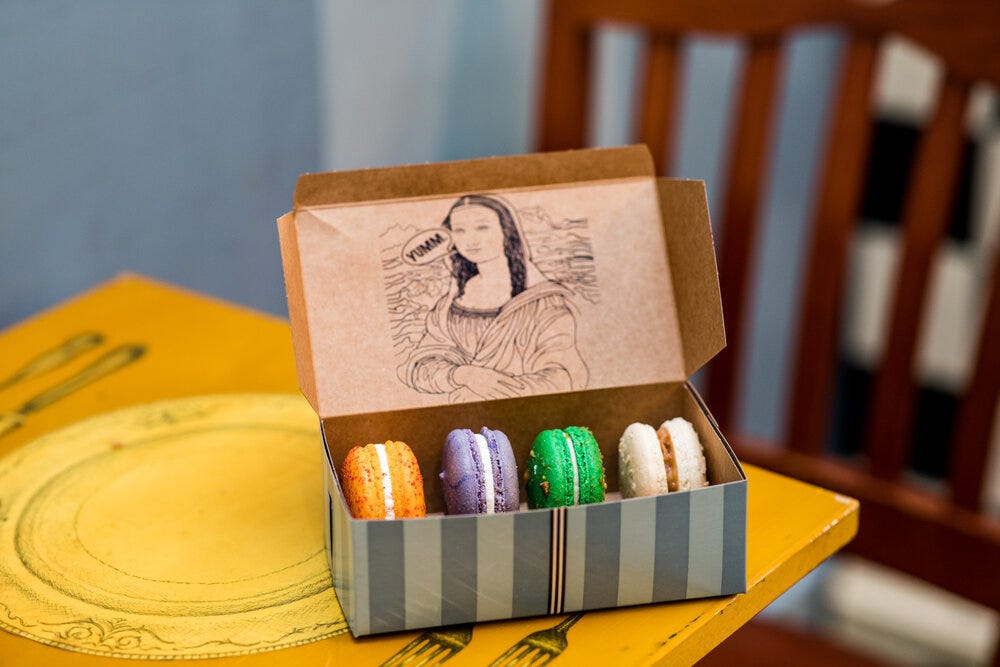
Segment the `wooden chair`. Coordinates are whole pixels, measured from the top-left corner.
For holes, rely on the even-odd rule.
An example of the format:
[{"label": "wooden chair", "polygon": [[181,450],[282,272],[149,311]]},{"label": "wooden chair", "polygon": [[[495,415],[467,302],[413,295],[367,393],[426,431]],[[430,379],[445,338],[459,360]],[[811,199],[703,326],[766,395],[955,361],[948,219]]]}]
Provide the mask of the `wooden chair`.
[{"label": "wooden chair", "polygon": [[[861,499],[862,528],[849,550],[1000,611],[1000,523],[982,513],[983,476],[1000,384],[1000,270],[995,270],[974,372],[962,399],[951,443],[947,490],[937,495],[912,486],[905,481],[916,392],[912,369],[932,258],[945,232],[954,195],[964,141],[964,118],[972,82],[984,81],[1000,87],[1000,2],[989,0],[862,2],[858,0],[551,0],[540,127],[540,150],[583,147],[587,126],[592,37],[602,23],[626,24],[641,29],[648,36],[634,138],[653,147],[659,170],[668,163],[675,112],[680,38],[692,31],[739,35],[746,47],[722,212],[722,242],[718,257],[729,348],[710,364],[707,400],[742,459]],[[787,400],[790,409],[781,448],[732,432],[736,387],[746,344],[746,307],[758,227],[757,216],[772,135],[771,119],[777,103],[784,34],[791,29],[819,25],[836,26],[848,35],[828,130],[799,301],[797,347]],[[862,461],[836,459],[823,451],[829,422],[849,237],[858,215],[871,133],[870,100],[879,42],[890,32],[903,35],[940,56],[946,70],[936,107],[919,145],[903,212],[902,252],[886,348],[875,378]]]}]

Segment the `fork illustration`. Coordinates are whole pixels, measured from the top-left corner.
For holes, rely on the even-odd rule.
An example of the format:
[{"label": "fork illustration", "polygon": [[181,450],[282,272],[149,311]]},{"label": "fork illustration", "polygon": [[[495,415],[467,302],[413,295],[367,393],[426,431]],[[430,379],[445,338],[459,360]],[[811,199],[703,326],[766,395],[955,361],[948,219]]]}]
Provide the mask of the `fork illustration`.
[{"label": "fork illustration", "polygon": [[544,665],[560,655],[568,645],[567,634],[569,629],[585,615],[581,612],[568,617],[554,627],[541,630],[530,634],[522,639],[493,662],[489,667],[511,667],[519,665]]},{"label": "fork illustration", "polygon": [[101,344],[104,340],[104,335],[94,332],[84,332],[73,336],[57,346],[43,352],[35,357],[8,377],[0,381],[0,391],[19,382],[55,369],[80,355]]},{"label": "fork illustration", "polygon": [[448,660],[468,645],[472,636],[473,626],[470,624],[424,632],[383,663],[381,667],[388,667],[405,666],[416,667],[426,665],[438,665]]}]

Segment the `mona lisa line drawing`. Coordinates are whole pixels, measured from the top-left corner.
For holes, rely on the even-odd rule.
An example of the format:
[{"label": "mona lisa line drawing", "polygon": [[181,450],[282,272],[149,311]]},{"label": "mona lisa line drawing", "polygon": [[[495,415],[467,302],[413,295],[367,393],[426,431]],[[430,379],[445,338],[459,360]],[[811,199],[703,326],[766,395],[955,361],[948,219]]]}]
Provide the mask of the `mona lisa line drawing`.
[{"label": "mona lisa line drawing", "polygon": [[382,235],[382,264],[398,378],[416,392],[447,395],[450,403],[586,389],[590,371],[576,344],[580,302],[599,303],[599,294],[587,219],[555,219],[537,204],[519,209],[495,194],[467,194],[453,201],[444,201],[439,219],[389,227]]}]

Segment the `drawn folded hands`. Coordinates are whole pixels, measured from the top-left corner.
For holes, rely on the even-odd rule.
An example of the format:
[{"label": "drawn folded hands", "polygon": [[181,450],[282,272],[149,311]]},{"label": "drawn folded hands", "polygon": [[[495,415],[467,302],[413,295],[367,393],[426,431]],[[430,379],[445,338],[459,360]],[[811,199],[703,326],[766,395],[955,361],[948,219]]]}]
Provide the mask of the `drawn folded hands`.
[{"label": "drawn folded hands", "polygon": [[486,399],[495,399],[515,397],[523,394],[526,387],[524,383],[512,375],[486,367],[465,364],[456,367],[451,375],[452,382],[459,387],[452,396],[452,400],[467,397],[471,398],[478,397]]}]

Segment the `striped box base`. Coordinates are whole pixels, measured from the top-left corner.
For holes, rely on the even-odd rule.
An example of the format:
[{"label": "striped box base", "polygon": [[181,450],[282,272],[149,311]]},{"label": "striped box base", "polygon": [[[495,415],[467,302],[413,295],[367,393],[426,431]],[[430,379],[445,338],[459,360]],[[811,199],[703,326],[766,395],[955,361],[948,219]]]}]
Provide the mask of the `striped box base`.
[{"label": "striped box base", "polygon": [[326,480],[327,550],[335,589],[354,636],[437,626],[733,594],[745,592],[747,480],[722,437],[712,446],[705,444],[710,469],[731,480],[692,491],[620,501],[613,492],[603,504],[477,516],[430,516],[420,519],[373,521],[350,518],[328,450]]}]

